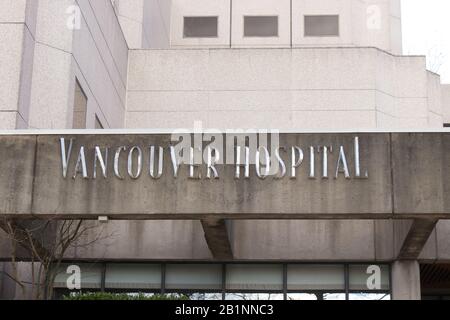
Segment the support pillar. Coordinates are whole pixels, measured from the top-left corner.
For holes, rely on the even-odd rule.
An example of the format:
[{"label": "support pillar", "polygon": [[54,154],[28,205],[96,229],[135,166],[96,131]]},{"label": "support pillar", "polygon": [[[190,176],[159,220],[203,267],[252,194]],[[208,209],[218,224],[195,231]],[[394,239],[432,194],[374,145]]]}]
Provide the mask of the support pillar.
[{"label": "support pillar", "polygon": [[396,261],[392,264],[391,269],[392,279],[391,283],[392,289],[392,300],[421,300],[420,273],[420,269],[419,264],[416,259],[412,261]]}]

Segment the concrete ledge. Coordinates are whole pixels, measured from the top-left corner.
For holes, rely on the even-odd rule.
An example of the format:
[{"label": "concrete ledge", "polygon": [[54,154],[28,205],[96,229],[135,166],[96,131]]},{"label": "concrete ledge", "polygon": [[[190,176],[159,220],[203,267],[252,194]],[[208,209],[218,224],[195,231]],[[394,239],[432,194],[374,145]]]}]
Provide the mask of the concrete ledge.
[{"label": "concrete ledge", "polygon": [[[450,187],[450,168],[445,164],[450,162],[450,133],[427,133],[295,134],[279,135],[280,146],[286,147],[287,152],[280,152],[287,168],[287,175],[282,179],[275,179],[272,175],[263,180],[257,177],[255,166],[251,164],[248,178],[235,179],[236,165],[216,165],[220,179],[193,179],[189,177],[190,164],[180,164],[178,171],[178,178],[174,178],[169,146],[174,145],[170,135],[157,134],[141,135],[56,135],[0,136],[0,147],[9,152],[2,152],[0,198],[4,205],[0,209],[0,214],[11,217],[32,218],[36,215],[44,217],[97,219],[98,216],[107,216],[111,219],[126,220],[147,219],[145,220],[250,219],[405,219],[414,218],[443,219],[450,218],[450,200],[447,195]],[[164,147],[164,166],[162,176],[156,180],[149,175],[149,145]],[[140,147],[143,153],[141,174],[136,180],[128,175],[128,164],[129,152],[134,145]],[[304,160],[297,170],[296,179],[290,178],[291,155],[289,150],[293,146],[301,147],[304,153]],[[104,155],[105,147],[109,148],[108,157],[105,157],[107,178],[103,177],[97,160],[97,178],[93,179],[94,158],[97,145]],[[65,138],[67,154],[69,141],[73,139],[72,153],[69,158],[66,178],[63,177],[60,137]],[[369,179],[356,178],[354,140],[357,135],[360,142],[360,160],[361,174],[368,170]],[[328,154],[328,179],[322,177],[323,153],[318,152],[317,146],[333,146],[334,152]],[[341,145],[345,153],[349,176],[345,178],[343,165],[341,161],[337,180],[335,175]],[[116,178],[114,166],[116,149],[121,146],[128,146],[119,156],[116,168],[124,179]],[[75,168],[81,152],[85,157],[87,178],[83,178],[81,159],[75,179]],[[314,146],[315,179],[310,178],[310,146]],[[207,168],[204,164],[194,170],[205,178]],[[135,148],[131,170],[136,173],[137,160]]]}]

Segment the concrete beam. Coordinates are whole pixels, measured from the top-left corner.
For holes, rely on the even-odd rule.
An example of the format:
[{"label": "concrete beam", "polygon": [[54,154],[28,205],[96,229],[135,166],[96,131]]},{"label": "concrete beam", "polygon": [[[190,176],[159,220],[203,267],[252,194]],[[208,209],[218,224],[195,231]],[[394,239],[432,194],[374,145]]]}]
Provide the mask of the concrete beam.
[{"label": "concrete beam", "polygon": [[416,260],[419,256],[422,250],[435,227],[438,220],[436,219],[415,219],[412,224],[399,252],[398,259],[401,260]]},{"label": "concrete beam", "polygon": [[229,235],[226,220],[222,219],[208,219],[206,220],[201,220],[201,221],[205,236],[205,239],[209,248],[214,259],[219,260],[233,260],[233,254],[229,238]]},{"label": "concrete beam", "polygon": [[[287,175],[280,179],[259,179],[255,164],[248,165],[248,177],[236,178],[236,166],[227,162],[227,153],[222,149],[224,164],[215,164],[219,179],[207,179],[207,165],[195,166],[195,177],[191,175],[191,164],[185,163],[173,168],[180,158],[173,160],[169,148],[174,145],[169,134],[72,134],[66,132],[60,134],[0,135],[0,216],[23,219],[46,218],[66,220],[71,219],[96,219],[100,216],[107,216],[111,220],[150,220],[261,219],[265,220],[336,219],[450,219],[450,170],[446,163],[450,162],[450,133],[330,133],[283,133],[279,135],[279,145],[287,149],[295,146],[303,150],[305,159],[296,170],[296,180]],[[162,174],[158,179],[152,179],[149,168],[150,152],[148,146],[163,147]],[[317,153],[317,147],[329,145],[345,154],[347,161],[341,160],[338,151],[330,152],[326,158]],[[223,136],[225,147],[235,148],[235,135]],[[281,156],[287,168],[292,165],[292,158],[285,151]],[[328,173],[322,173],[323,161],[328,161]],[[103,152],[101,166],[98,161],[98,148]],[[244,141],[248,135],[242,134],[238,139]],[[367,170],[369,178],[361,180]],[[141,162],[137,161],[137,154],[141,154]],[[321,179],[327,175],[330,179]]]}]

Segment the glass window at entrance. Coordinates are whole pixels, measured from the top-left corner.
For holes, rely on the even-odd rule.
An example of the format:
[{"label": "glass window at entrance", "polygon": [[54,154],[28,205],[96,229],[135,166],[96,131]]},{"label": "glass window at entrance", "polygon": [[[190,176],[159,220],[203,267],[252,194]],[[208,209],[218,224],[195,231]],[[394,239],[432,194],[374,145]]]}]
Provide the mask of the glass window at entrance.
[{"label": "glass window at entrance", "polygon": [[287,298],[287,300],[346,300],[346,294],[342,292],[343,293],[332,293],[322,292],[319,292],[315,293],[288,293]]},{"label": "glass window at entrance", "polygon": [[98,291],[115,292],[134,294],[138,293],[180,295],[184,296],[191,300],[220,300],[224,298],[228,300],[367,300],[387,300],[391,299],[390,284],[390,269],[388,265],[352,264],[266,264],[262,263],[254,264],[238,263],[234,264],[202,263],[191,264],[185,263],[64,263],[59,267],[55,282],[55,297],[60,297],[80,290],[68,291],[67,281],[74,271],[70,268],[78,267],[81,273],[81,291],[85,293]]},{"label": "glass window at entrance", "polygon": [[284,295],[280,293],[227,293],[225,297],[226,300],[244,300],[242,301],[249,300],[284,300]]},{"label": "glass window at entrance", "polygon": [[226,289],[229,291],[237,291],[244,290],[259,291],[257,290],[266,291],[281,291],[283,288],[283,270],[282,265],[268,265],[260,264],[262,265],[231,264],[227,265],[226,282]]},{"label": "glass window at entrance", "polygon": [[345,286],[344,265],[288,265],[287,272],[287,283],[288,281],[287,290],[344,290]]},{"label": "glass window at entrance", "polygon": [[201,289],[206,290],[221,290],[222,286],[222,265],[206,264],[197,264],[193,265],[179,264],[170,264],[166,266],[165,278],[166,280],[165,288],[169,290],[179,289],[180,290],[197,290]]},{"label": "glass window at entrance", "polygon": [[209,301],[222,300],[222,294],[221,292],[209,293],[211,292],[205,293],[206,292],[200,293],[202,292],[198,293],[186,292],[188,293],[183,293],[183,295],[187,296],[189,300],[196,301]]},{"label": "glass window at entrance", "polygon": [[108,289],[148,289],[157,289],[161,288],[161,265],[135,264],[108,264],[106,268],[105,279],[105,287]]},{"label": "glass window at entrance", "polygon": [[355,290],[366,291],[389,290],[389,270],[388,266],[382,265],[349,265],[349,289],[353,291]]},{"label": "glass window at entrance", "polygon": [[70,284],[71,280],[68,278],[75,273],[80,272],[81,288],[84,289],[101,289],[102,269],[102,265],[93,263],[94,264],[61,264],[56,272],[56,276],[54,282],[54,288],[68,288],[68,279]]},{"label": "glass window at entrance", "polygon": [[387,293],[380,294],[368,293],[350,293],[349,296],[349,300],[391,300],[391,295]]}]

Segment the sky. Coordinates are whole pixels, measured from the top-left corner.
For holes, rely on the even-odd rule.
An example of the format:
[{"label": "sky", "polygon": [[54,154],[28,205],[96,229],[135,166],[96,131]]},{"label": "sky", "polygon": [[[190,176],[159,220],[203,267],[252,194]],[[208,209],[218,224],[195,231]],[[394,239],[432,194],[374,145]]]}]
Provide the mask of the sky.
[{"label": "sky", "polygon": [[427,61],[428,69],[441,75],[441,82],[450,84],[450,0],[402,0],[402,16],[403,38],[403,48],[404,54],[411,55],[419,54],[422,55],[427,55]]}]

